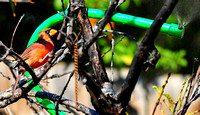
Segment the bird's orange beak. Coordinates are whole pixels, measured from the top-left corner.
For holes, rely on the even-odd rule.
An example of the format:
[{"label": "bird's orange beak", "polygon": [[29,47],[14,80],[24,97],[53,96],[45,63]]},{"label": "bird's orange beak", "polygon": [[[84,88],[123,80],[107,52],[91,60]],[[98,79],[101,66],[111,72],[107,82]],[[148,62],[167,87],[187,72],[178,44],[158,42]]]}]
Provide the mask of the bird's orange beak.
[{"label": "bird's orange beak", "polygon": [[49,33],[50,36],[54,36],[58,31],[54,29],[51,29]]}]

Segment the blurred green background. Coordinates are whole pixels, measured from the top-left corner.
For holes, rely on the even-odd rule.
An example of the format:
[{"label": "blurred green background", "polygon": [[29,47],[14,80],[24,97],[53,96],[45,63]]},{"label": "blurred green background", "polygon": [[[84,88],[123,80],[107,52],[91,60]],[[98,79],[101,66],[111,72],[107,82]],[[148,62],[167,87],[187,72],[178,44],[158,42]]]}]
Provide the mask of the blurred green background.
[{"label": "blurred green background", "polygon": [[[190,3],[186,0],[182,0],[178,5],[172,14],[167,21],[169,23],[186,24],[185,29],[186,29],[184,37],[180,40],[163,33],[159,33],[155,42],[156,46],[160,53],[161,57],[155,69],[151,71],[152,75],[166,73],[170,72],[186,74],[190,74],[192,70],[193,59],[197,57],[198,59],[200,52],[200,46],[198,43],[200,35],[199,27],[200,23],[198,20],[199,18],[198,9],[199,1],[191,0]],[[1,38],[0,40],[8,46],[10,45],[10,41],[15,27],[22,14],[26,14],[19,26],[16,33],[13,46],[14,50],[19,54],[23,52],[27,45],[28,41],[32,34],[39,24],[41,24],[44,20],[53,15],[58,11],[62,10],[60,0],[41,0],[37,1],[32,0],[36,3],[34,4],[23,2],[19,2],[15,8],[16,17],[13,17],[11,4],[8,2],[4,2],[0,0],[0,32]],[[126,37],[115,47],[114,58],[114,67],[120,69],[124,67],[129,67],[136,51],[137,46],[136,44],[141,41],[146,31],[146,30],[138,28],[120,24],[115,23],[115,30],[127,33],[136,38],[136,40],[131,39]],[[153,19],[156,15],[162,6],[165,0],[126,0],[126,2],[120,6],[116,11],[127,14],[146,18]],[[86,0],[86,7],[91,8],[96,8],[106,10],[109,4],[109,0]],[[106,51],[111,48],[111,42],[110,38],[97,39],[102,53]],[[111,52],[104,56],[105,65],[110,66]],[[118,35],[115,35],[115,41],[117,41],[122,37]],[[68,0],[64,0],[66,4],[65,5],[66,8]]]}]

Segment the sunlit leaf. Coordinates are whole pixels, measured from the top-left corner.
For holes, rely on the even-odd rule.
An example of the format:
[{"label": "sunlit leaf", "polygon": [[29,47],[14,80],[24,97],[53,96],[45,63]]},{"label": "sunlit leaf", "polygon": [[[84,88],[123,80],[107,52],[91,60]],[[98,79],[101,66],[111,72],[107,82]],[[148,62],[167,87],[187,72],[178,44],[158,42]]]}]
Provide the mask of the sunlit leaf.
[{"label": "sunlit leaf", "polygon": [[155,84],[154,86],[151,87],[155,89],[156,89],[159,94],[161,90],[159,89],[158,88]]},{"label": "sunlit leaf", "polygon": [[172,98],[171,95],[167,94],[163,94],[167,99],[170,104],[174,106],[175,106],[175,103],[174,103]]}]

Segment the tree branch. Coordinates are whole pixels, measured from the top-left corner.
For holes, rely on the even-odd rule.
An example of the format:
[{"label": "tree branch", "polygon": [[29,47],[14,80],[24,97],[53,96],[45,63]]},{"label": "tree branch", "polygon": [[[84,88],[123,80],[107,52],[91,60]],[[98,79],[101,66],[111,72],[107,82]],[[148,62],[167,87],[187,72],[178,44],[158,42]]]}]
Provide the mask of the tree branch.
[{"label": "tree branch", "polygon": [[[31,91],[27,94],[30,96],[34,97],[38,97],[42,99],[48,99],[54,102],[57,102],[59,100],[60,96],[58,95],[46,92],[41,92]],[[96,111],[88,107],[86,107],[86,106],[79,103],[78,102],[78,107],[77,109],[82,112],[86,114],[91,115],[97,114]],[[67,107],[70,107],[75,108],[75,102],[68,99],[65,99],[63,98],[61,99],[59,104],[63,105]]]},{"label": "tree branch", "polygon": [[92,36],[94,37],[91,39],[88,40],[90,41],[86,41],[85,45],[85,49],[87,49],[96,41],[98,37],[102,32],[105,26],[111,19],[111,18],[113,15],[115,11],[115,8],[116,10],[118,4],[118,0],[110,0],[110,3],[108,9],[105,13],[105,15],[98,23],[95,28],[96,28]]},{"label": "tree branch", "polygon": [[[106,73],[102,58],[101,57],[99,52],[98,47],[96,43],[95,43],[88,49],[88,52],[89,58],[92,64],[92,65],[95,75],[97,78],[100,84],[104,84],[102,83],[107,82],[109,81]],[[91,25],[87,16],[87,14],[85,8],[83,8],[79,10],[77,18],[79,23],[80,23],[81,28],[83,36],[86,41],[90,41],[88,40],[93,39],[93,32],[91,26]],[[87,50],[84,50],[84,52],[87,51]]]},{"label": "tree branch", "polygon": [[[122,104],[122,106],[124,106],[128,105],[132,92],[134,89],[140,74],[143,68],[144,69],[145,67],[144,62],[148,59],[149,53],[155,50],[154,41],[162,25],[167,19],[172,12],[174,8],[178,1],[179,0],[166,0],[165,4],[163,6],[157,15],[153,23],[149,29],[147,31],[143,39],[138,48],[133,60],[130,68],[126,79],[123,85],[122,84],[121,92],[119,95],[119,100]],[[158,57],[159,59],[159,56]]]}]

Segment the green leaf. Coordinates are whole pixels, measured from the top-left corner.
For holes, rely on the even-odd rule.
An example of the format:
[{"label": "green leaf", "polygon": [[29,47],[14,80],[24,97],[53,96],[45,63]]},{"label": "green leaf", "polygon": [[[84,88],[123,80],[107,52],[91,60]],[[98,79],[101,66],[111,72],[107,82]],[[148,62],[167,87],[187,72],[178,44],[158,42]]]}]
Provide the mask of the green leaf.
[{"label": "green leaf", "polygon": [[180,49],[182,50],[177,51],[173,51],[168,49],[165,49],[159,46],[156,46],[158,50],[159,51],[161,56],[157,63],[156,68],[163,68],[164,70],[173,69],[171,70],[176,71],[181,67],[187,67],[188,63],[186,59],[185,60],[186,53],[187,55],[186,50]]},{"label": "green leaf", "polygon": [[154,86],[151,87],[155,89],[156,89],[159,94],[161,90],[159,89],[158,88],[155,84]]},{"label": "green leaf", "polygon": [[163,94],[167,99],[170,104],[174,106],[175,106],[175,102],[174,104],[172,97],[168,94]]}]

